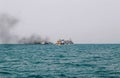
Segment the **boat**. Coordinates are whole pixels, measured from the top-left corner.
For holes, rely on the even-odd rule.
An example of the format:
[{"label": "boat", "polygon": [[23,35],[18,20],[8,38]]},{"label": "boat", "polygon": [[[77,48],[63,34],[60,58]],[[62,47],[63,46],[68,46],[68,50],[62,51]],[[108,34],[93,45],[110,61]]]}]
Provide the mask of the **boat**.
[{"label": "boat", "polygon": [[68,45],[73,44],[72,40],[71,39],[69,40],[59,39],[56,43],[56,45]]}]

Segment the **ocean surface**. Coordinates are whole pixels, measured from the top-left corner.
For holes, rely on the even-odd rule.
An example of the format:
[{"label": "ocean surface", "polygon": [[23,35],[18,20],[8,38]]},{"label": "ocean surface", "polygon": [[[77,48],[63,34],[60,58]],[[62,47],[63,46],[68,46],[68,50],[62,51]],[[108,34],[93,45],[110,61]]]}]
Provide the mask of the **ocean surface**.
[{"label": "ocean surface", "polygon": [[120,45],[118,44],[84,44],[64,45],[60,46],[54,45],[13,45],[8,44],[10,45],[0,45],[0,78],[120,78]]}]

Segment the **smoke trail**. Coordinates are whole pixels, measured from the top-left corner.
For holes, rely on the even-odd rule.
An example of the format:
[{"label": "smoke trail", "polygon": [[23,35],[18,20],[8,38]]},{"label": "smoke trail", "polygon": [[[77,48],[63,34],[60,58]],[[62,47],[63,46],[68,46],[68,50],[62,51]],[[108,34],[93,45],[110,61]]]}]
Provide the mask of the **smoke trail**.
[{"label": "smoke trail", "polygon": [[14,18],[14,17],[7,14],[1,14],[0,17],[0,40],[1,42],[0,43],[5,44],[46,44],[51,43],[47,40],[49,39],[43,39],[38,35],[33,35],[27,38],[25,37],[26,38],[21,38],[20,40],[19,36],[15,35],[12,34],[11,31],[15,25],[16,24],[18,23],[18,19]]},{"label": "smoke trail", "polygon": [[1,14],[0,17],[0,39],[3,45],[4,44],[8,44],[13,42],[13,38],[12,40],[13,36],[10,32],[10,31],[15,25],[18,21],[17,19],[12,16],[11,16],[7,14]]},{"label": "smoke trail", "polygon": [[42,42],[42,40],[40,36],[35,34],[36,35],[31,35],[31,36],[27,38],[25,37],[21,39],[20,39],[18,43],[23,44],[41,44]]},{"label": "smoke trail", "polygon": [[33,34],[35,35],[31,35],[31,36],[27,38],[25,37],[21,39],[20,39],[18,43],[21,44],[51,44],[51,43],[48,38],[43,39],[43,37],[42,39],[39,35]]}]

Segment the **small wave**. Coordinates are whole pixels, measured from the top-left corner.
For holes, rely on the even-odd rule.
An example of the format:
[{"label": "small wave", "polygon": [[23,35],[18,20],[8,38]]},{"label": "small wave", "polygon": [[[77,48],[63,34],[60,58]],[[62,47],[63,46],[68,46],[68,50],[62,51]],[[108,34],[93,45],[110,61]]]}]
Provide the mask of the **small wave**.
[{"label": "small wave", "polygon": [[6,72],[0,72],[0,74],[4,74],[5,76],[5,74],[10,75],[12,73]]},{"label": "small wave", "polygon": [[57,78],[51,75],[30,75],[24,78]]}]

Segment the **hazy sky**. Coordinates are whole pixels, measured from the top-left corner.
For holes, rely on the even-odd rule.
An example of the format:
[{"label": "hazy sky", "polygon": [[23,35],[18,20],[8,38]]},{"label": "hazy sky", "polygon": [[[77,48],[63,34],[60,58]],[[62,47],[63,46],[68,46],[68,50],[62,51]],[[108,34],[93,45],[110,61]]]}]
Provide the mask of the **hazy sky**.
[{"label": "hazy sky", "polygon": [[120,43],[120,0],[0,0],[0,13],[7,13],[19,19],[19,23],[17,25],[12,31],[21,36],[28,36],[34,33],[36,34],[40,34],[43,37],[49,36],[47,37],[49,37],[51,41],[55,41],[60,38],[68,39],[71,38],[74,42],[79,43]]}]

